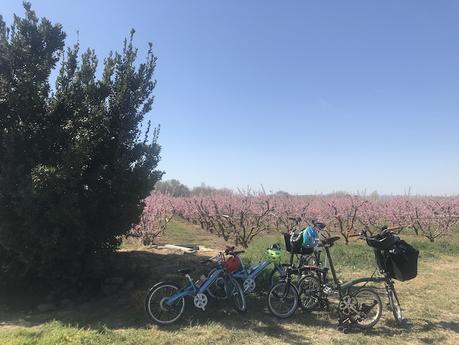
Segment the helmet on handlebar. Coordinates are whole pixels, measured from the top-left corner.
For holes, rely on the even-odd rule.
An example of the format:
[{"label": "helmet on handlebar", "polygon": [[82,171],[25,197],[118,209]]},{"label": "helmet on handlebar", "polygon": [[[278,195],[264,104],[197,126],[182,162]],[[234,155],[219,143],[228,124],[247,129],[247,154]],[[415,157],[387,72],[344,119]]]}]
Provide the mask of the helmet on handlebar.
[{"label": "helmet on handlebar", "polygon": [[312,248],[316,246],[318,241],[318,234],[314,227],[312,227],[308,226],[308,227],[304,229],[302,233],[303,239],[303,241],[302,246],[306,248]]},{"label": "helmet on handlebar", "polygon": [[281,258],[281,251],[276,249],[270,248],[268,248],[265,252],[265,256],[268,262],[280,262]]},{"label": "helmet on handlebar", "polygon": [[228,271],[232,273],[236,272],[237,271],[241,268],[241,262],[239,257],[237,256],[232,256],[226,260],[223,265],[224,268]]}]

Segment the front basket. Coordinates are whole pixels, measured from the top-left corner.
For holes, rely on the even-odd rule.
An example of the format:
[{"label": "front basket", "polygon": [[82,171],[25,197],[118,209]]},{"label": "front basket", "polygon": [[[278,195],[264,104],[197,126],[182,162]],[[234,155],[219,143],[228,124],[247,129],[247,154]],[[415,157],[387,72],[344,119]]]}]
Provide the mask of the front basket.
[{"label": "front basket", "polygon": [[401,239],[395,245],[395,250],[392,250],[386,254],[387,256],[386,267],[391,277],[400,281],[406,281],[415,278],[417,275],[417,266],[419,251],[414,248]]},{"label": "front basket", "polygon": [[314,252],[314,248],[307,248],[303,247],[303,237],[304,236],[300,235],[297,240],[292,242],[291,239],[290,241],[291,235],[288,233],[284,233],[284,238],[286,249],[289,252],[293,254],[308,255],[313,253]]}]

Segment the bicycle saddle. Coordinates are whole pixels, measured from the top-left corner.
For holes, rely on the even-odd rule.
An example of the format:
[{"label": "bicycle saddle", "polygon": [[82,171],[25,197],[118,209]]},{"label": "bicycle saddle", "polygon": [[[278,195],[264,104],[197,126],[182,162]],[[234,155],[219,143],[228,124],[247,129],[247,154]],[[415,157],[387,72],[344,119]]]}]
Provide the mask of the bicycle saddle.
[{"label": "bicycle saddle", "polygon": [[325,228],[326,226],[326,224],[320,222],[316,222],[315,221],[314,226],[321,230]]},{"label": "bicycle saddle", "polygon": [[183,268],[185,269],[180,269],[176,270],[179,271],[177,272],[185,275],[186,274],[192,273],[190,272],[194,271],[194,268]]},{"label": "bicycle saddle", "polygon": [[288,217],[288,219],[292,221],[299,222],[301,221],[301,218],[299,217]]}]

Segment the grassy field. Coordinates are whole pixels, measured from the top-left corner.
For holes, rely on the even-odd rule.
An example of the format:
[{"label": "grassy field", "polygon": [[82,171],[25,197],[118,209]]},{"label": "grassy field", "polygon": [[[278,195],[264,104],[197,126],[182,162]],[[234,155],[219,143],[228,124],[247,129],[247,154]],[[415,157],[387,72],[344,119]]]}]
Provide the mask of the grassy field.
[{"label": "grassy field", "polygon": [[[418,277],[412,281],[396,284],[407,323],[402,327],[396,326],[388,309],[384,309],[382,319],[373,330],[363,333],[342,334],[336,330],[337,320],[335,314],[324,312],[305,314],[299,311],[290,319],[279,321],[269,314],[265,305],[265,292],[263,288],[248,298],[248,313],[239,315],[223,302],[211,302],[206,312],[198,311],[189,303],[185,318],[177,325],[166,327],[158,327],[149,323],[143,311],[143,299],[148,286],[164,278],[183,281],[175,272],[178,267],[194,266],[206,270],[197,263],[200,259],[198,255],[167,253],[131,244],[125,245],[117,256],[124,273],[135,283],[133,288],[119,291],[112,296],[98,296],[91,300],[72,307],[41,314],[32,306],[26,304],[15,308],[0,305],[0,344],[15,345],[32,344],[36,345],[67,344],[272,344],[429,344],[459,345],[459,235],[456,231],[452,237],[437,243],[429,243],[410,234],[404,236],[421,251]],[[340,242],[332,248],[332,254],[341,278],[346,279],[374,272],[374,261],[372,251],[361,242],[355,241],[347,246]],[[224,242],[206,233],[197,227],[175,221],[161,242],[174,244],[193,243],[216,249],[223,248]],[[261,258],[264,249],[275,242],[281,242],[280,236],[270,235],[257,240],[244,255],[245,261],[254,262]],[[388,301],[383,298],[384,307]]]}]

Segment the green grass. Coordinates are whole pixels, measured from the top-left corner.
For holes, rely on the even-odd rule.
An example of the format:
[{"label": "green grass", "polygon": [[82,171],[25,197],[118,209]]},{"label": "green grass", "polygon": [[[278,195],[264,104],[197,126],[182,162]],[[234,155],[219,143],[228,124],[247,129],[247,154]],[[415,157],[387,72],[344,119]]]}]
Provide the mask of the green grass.
[{"label": "green grass", "polygon": [[168,224],[168,228],[164,236],[159,239],[160,244],[193,244],[207,246],[211,248],[218,248],[223,249],[225,244],[224,240],[214,235],[213,235],[202,229],[197,225],[189,224],[179,220],[175,219]]},{"label": "green grass", "polygon": [[[178,266],[192,266],[205,269],[198,264],[200,257],[193,255],[164,254],[145,248],[119,253],[129,258],[129,262],[142,269],[135,274],[140,275],[147,271],[150,275],[145,274],[132,291],[121,291],[115,296],[95,299],[89,303],[72,308],[45,314],[27,310],[0,310],[0,345],[40,345],[73,344],[84,345],[133,344],[232,344],[380,344],[384,345],[411,344],[430,344],[459,345],[459,289],[455,289],[459,282],[459,277],[456,273],[459,269],[459,233],[455,233],[452,238],[432,243],[407,233],[401,236],[420,250],[419,275],[416,279],[403,283],[397,282],[396,286],[408,323],[405,327],[396,327],[389,311],[385,308],[382,319],[373,330],[363,333],[342,334],[336,330],[336,314],[318,311],[307,315],[300,312],[288,320],[277,320],[268,313],[265,306],[265,290],[259,291],[248,299],[249,311],[245,314],[239,315],[223,302],[212,302],[206,312],[196,310],[190,305],[184,319],[179,324],[168,327],[160,327],[149,324],[143,312],[143,299],[148,286],[164,277],[183,280],[174,273]],[[372,250],[361,241],[354,241],[347,246],[340,240],[331,249],[332,257],[342,279],[373,272],[375,265]],[[167,235],[162,239],[163,243],[192,243],[223,250],[225,243],[194,226],[174,221]],[[244,261],[253,263],[263,259],[265,249],[277,242],[283,244],[283,239],[280,234],[271,234],[255,239],[244,255]],[[388,300],[382,295],[384,306]],[[287,253],[284,253],[284,261],[288,259]]]},{"label": "green grass", "polygon": [[[344,240],[340,239],[330,249],[333,262],[338,272],[345,271],[352,271],[356,270],[363,271],[370,273],[375,269],[375,259],[373,251],[364,241],[356,240],[352,240],[349,244],[345,244]],[[444,239],[433,242],[423,239],[419,236],[407,235],[401,234],[401,238],[405,240],[410,244],[420,251],[420,258],[428,260],[439,259],[443,256],[459,256],[459,243],[455,241],[448,241]],[[285,250],[284,240],[281,234],[268,234],[255,239],[243,255],[244,260],[248,263],[255,263],[264,259],[264,251],[274,243],[280,243]],[[288,262],[289,258],[289,253],[283,250],[283,262]],[[323,258],[325,258],[325,252],[323,252]]]}]

